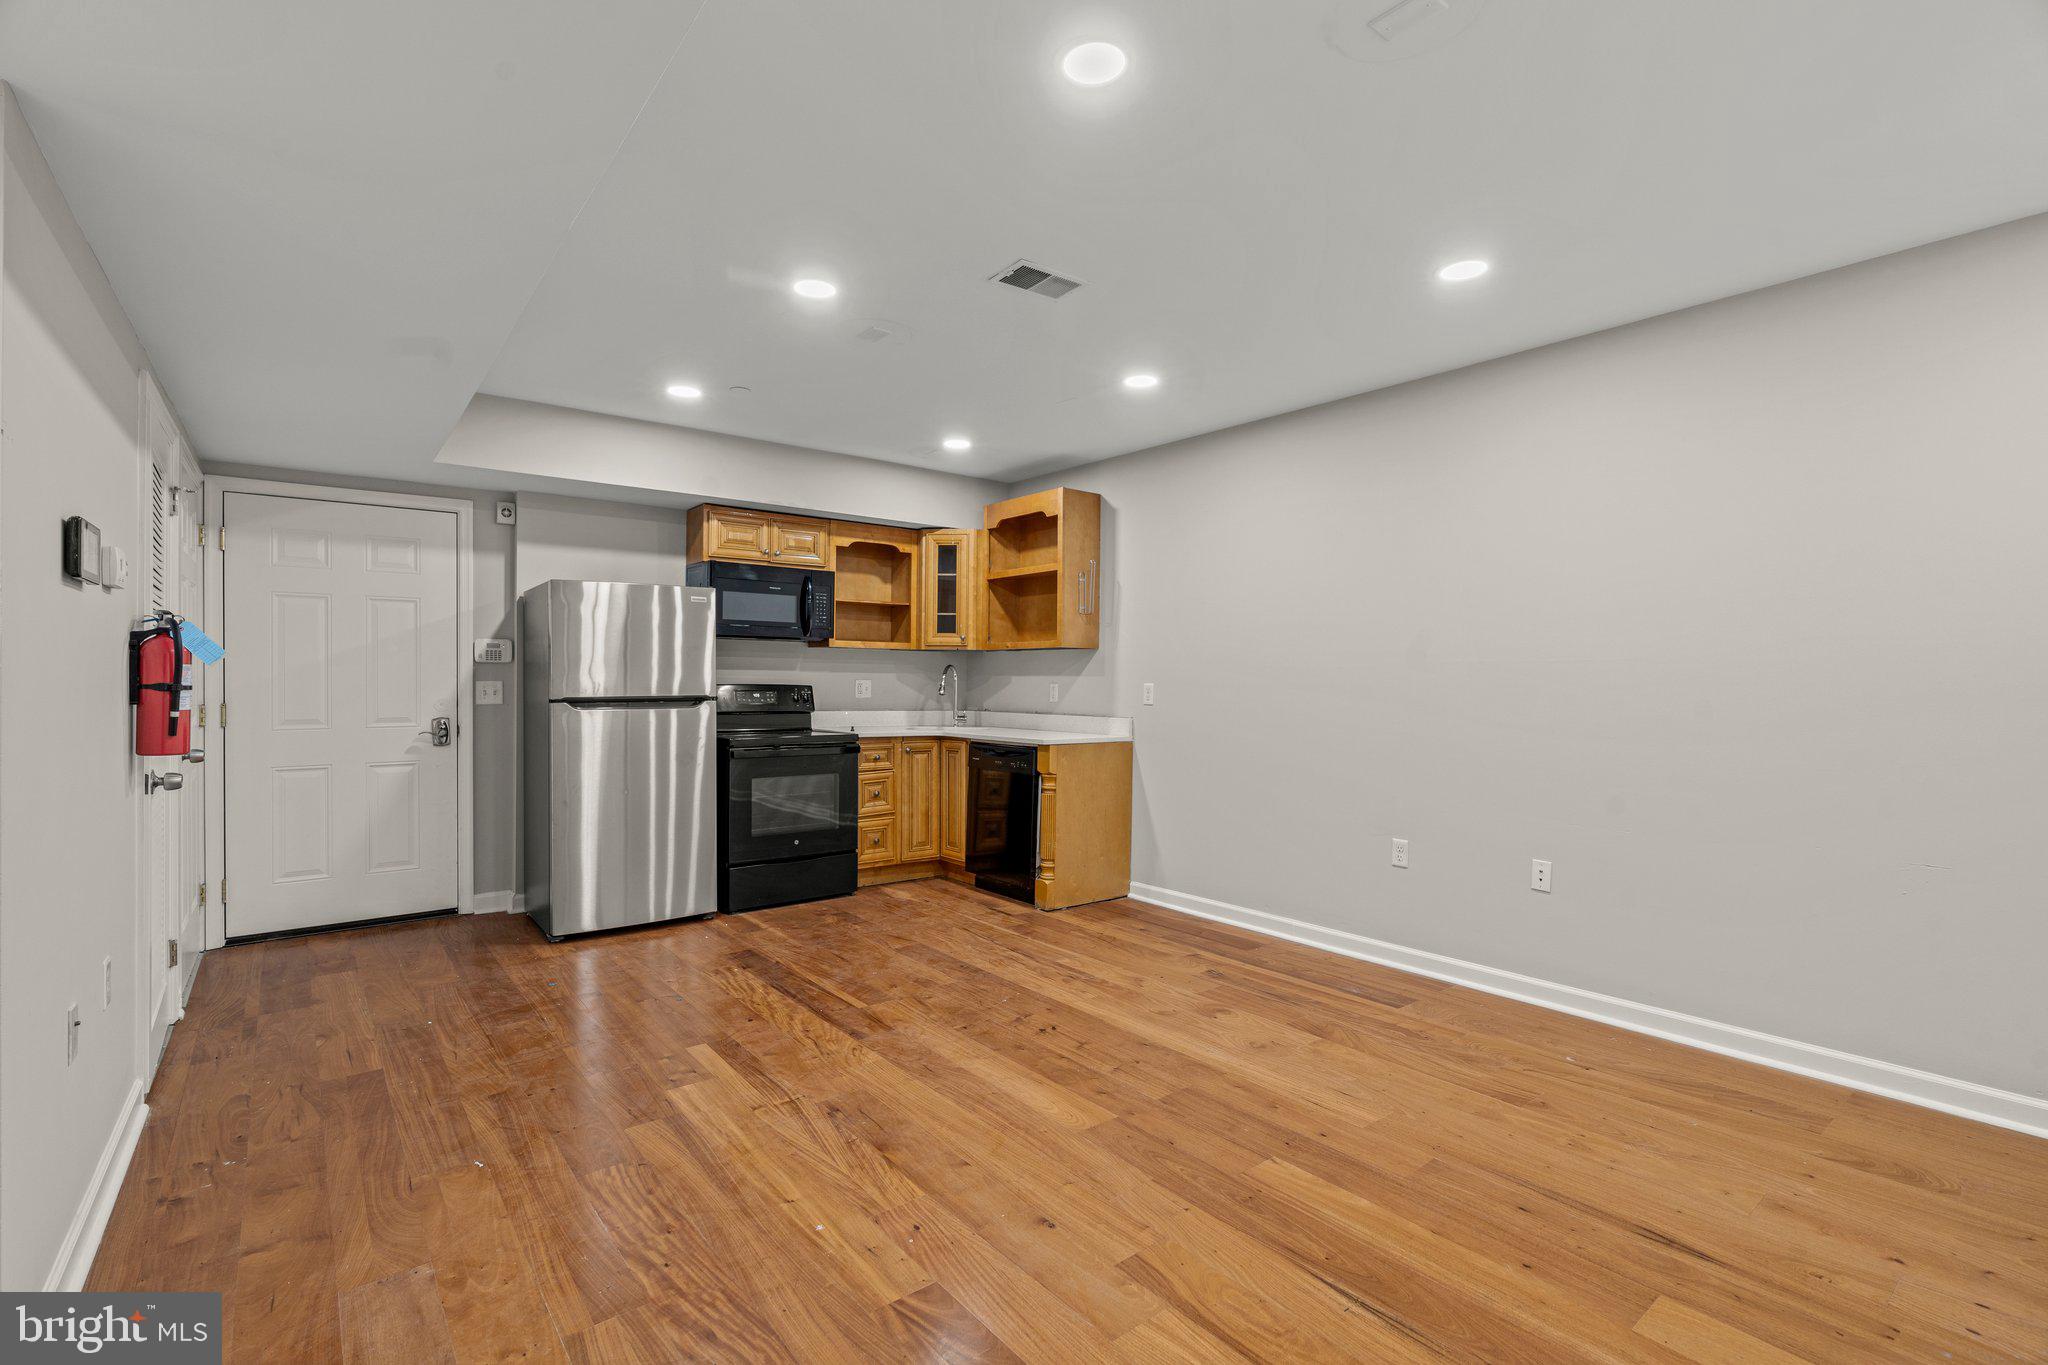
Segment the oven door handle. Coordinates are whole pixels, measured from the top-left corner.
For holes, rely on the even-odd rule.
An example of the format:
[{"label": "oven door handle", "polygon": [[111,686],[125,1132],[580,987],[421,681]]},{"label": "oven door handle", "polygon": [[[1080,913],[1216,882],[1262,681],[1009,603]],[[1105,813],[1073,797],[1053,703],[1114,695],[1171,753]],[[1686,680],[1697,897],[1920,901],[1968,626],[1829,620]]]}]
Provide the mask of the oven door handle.
[{"label": "oven door handle", "polygon": [[732,751],[732,757],[743,758],[771,754],[812,754],[825,755],[857,752],[858,742],[844,746],[808,744],[804,745],[756,746],[735,747]]}]

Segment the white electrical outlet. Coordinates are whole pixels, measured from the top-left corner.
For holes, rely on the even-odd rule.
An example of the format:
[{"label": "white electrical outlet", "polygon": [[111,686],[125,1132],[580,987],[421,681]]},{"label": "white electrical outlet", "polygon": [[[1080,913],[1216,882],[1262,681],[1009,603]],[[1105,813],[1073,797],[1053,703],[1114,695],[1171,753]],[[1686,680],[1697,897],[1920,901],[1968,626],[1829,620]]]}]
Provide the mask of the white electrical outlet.
[{"label": "white electrical outlet", "polygon": [[114,972],[113,959],[109,956],[103,959],[103,1010],[111,1007],[114,989]]},{"label": "white electrical outlet", "polygon": [[1551,890],[1551,863],[1546,860],[1532,860],[1530,888],[1534,891],[1548,894]]},{"label": "white electrical outlet", "polygon": [[78,1053],[80,1030],[82,1026],[79,1008],[75,1003],[67,1008],[65,1019],[66,1023],[66,1061],[68,1065],[75,1061]]},{"label": "white electrical outlet", "polygon": [[1050,684],[1050,702],[1055,704],[1059,701],[1060,695],[1060,685],[1056,682]]},{"label": "white electrical outlet", "polygon": [[503,703],[504,685],[501,681],[478,680],[475,685],[475,702],[479,705],[499,705]]},{"label": "white electrical outlet", "polygon": [[854,696],[858,699],[872,698],[873,693],[873,684],[871,679],[857,679],[854,684]]},{"label": "white electrical outlet", "polygon": [[1142,703],[1149,706],[1155,704],[1155,685],[1149,681],[1142,685]]},{"label": "white electrical outlet", "polygon": [[1392,843],[1391,864],[1397,868],[1407,868],[1409,864],[1409,841],[1405,838],[1393,838]]}]

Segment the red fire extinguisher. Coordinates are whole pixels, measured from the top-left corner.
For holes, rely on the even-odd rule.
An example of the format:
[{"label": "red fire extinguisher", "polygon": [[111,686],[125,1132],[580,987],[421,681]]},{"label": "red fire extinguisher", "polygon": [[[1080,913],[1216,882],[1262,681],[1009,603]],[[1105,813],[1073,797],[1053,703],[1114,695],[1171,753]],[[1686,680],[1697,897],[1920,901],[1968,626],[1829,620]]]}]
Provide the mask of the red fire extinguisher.
[{"label": "red fire extinguisher", "polygon": [[191,690],[193,661],[191,653],[182,647],[178,632],[179,618],[170,612],[159,612],[146,619],[145,626],[130,633],[131,704],[134,709],[134,750],[137,755],[159,757],[188,755],[192,744]]}]

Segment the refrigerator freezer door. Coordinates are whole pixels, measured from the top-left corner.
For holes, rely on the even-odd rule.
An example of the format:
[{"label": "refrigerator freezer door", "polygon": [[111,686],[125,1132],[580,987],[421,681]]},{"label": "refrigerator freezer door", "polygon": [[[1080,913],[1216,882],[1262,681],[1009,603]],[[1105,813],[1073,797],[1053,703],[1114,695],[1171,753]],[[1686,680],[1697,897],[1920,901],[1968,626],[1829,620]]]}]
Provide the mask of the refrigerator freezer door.
[{"label": "refrigerator freezer door", "polygon": [[528,906],[547,933],[557,936],[707,914],[716,910],[716,828],[715,707],[708,703],[597,703],[550,704],[549,866],[543,879],[549,903],[542,911]]},{"label": "refrigerator freezer door", "polygon": [[529,591],[525,607],[531,667],[545,678],[546,698],[685,698],[715,696],[715,597],[712,589],[661,585],[555,580]]}]

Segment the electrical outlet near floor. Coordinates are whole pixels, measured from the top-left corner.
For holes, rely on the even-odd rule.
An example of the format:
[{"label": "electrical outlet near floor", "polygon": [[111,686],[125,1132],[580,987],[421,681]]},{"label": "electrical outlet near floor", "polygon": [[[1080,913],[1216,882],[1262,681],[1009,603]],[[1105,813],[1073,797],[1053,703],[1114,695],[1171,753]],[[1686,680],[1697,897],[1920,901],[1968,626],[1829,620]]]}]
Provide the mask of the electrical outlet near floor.
[{"label": "electrical outlet near floor", "polygon": [[1534,891],[1548,894],[1551,890],[1551,863],[1546,860],[1532,860],[1530,888]]},{"label": "electrical outlet near floor", "polygon": [[1405,838],[1393,838],[1392,843],[1392,851],[1391,864],[1397,868],[1407,868],[1409,864],[1409,841]]},{"label": "electrical outlet near floor", "polygon": [[871,698],[873,694],[873,684],[871,679],[857,679],[854,684],[854,695],[856,699],[864,699]]}]

